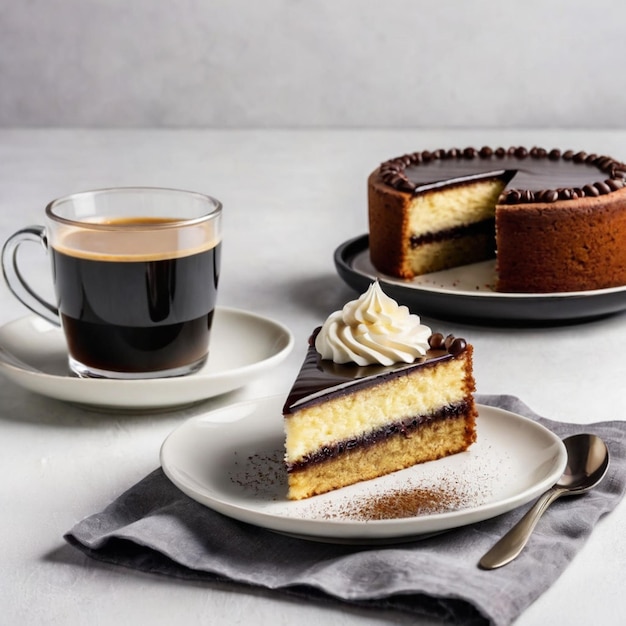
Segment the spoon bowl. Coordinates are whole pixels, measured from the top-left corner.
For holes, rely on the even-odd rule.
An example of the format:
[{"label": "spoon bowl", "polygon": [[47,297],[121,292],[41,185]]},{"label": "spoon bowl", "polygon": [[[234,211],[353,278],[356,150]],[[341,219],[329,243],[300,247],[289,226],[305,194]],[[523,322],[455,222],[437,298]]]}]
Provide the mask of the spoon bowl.
[{"label": "spoon bowl", "polygon": [[506,533],[479,561],[479,566],[484,569],[493,569],[505,565],[513,560],[520,554],[527,542],[539,519],[552,502],[562,496],[571,496],[584,494],[598,484],[604,477],[609,467],[609,452],[602,439],[592,434],[577,434],[563,440],[567,453],[567,464],[561,477],[555,485],[543,494],[511,530]]},{"label": "spoon bowl", "polygon": [[563,441],[566,447],[568,460],[563,474],[556,485],[568,490],[564,495],[574,495],[584,493],[597,485],[603,478],[608,468],[609,462],[609,454],[605,444],[599,437],[589,434],[579,434],[567,438]]}]

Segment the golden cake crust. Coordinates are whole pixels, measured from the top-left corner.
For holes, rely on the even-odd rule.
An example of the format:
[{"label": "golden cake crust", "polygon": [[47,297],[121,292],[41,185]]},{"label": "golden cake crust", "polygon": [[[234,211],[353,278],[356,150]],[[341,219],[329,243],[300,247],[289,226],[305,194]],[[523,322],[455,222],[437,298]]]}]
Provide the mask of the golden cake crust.
[{"label": "golden cake crust", "polygon": [[382,180],[380,167],[370,175],[368,181],[368,195],[370,242],[370,254],[372,262],[381,272],[405,278],[413,278],[413,273],[409,266],[404,249],[404,243],[410,235],[408,231],[410,200],[410,196],[384,184]]},{"label": "golden cake crust", "polygon": [[626,187],[606,195],[546,203],[504,205],[496,207],[496,221],[498,249],[497,262],[497,290],[504,292],[568,292],[608,288],[626,284]]}]

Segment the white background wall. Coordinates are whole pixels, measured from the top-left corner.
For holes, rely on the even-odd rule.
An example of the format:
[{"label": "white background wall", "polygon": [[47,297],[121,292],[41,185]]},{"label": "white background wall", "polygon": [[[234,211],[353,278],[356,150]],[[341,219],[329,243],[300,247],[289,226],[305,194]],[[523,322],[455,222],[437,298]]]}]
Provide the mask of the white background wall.
[{"label": "white background wall", "polygon": [[54,126],[362,127],[447,127],[480,126],[622,128],[626,122],[626,2],[619,0],[251,0],[0,0],[0,126]]}]

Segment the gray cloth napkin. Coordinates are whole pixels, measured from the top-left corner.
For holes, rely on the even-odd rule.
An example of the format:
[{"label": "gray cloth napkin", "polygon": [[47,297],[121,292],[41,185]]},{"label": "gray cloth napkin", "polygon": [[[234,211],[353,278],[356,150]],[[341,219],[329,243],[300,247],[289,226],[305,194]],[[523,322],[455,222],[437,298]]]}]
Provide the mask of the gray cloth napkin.
[{"label": "gray cloth napkin", "polygon": [[484,571],[476,567],[480,556],[520,518],[529,505],[499,517],[428,538],[396,545],[362,547],[327,544],[288,537],[231,519],[200,505],[180,492],[159,468],[127,491],[104,510],[79,522],[64,539],[95,559],[144,571],[189,580],[250,585],[306,597],[312,601],[323,599],[376,608],[394,609],[460,624],[510,624],[559,577],[588,537],[599,519],[614,508],[626,491],[626,420],[579,425],[552,421],[538,416],[514,396],[483,396],[476,398],[480,403],[500,407],[537,420],[562,438],[579,432],[591,432],[603,437],[612,455],[609,472],[599,487],[584,496],[559,500],[545,514],[519,559],[498,570]]}]

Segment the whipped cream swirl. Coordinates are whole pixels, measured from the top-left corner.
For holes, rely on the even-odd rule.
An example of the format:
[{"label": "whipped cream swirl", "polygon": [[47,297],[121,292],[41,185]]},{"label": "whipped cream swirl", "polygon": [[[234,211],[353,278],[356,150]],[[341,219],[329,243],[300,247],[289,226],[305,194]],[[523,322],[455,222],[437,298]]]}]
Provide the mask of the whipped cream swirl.
[{"label": "whipped cream swirl", "polygon": [[360,366],[379,364],[386,366],[398,363],[411,363],[417,358],[424,355],[429,347],[428,340],[431,334],[431,328],[421,324],[419,315],[411,314],[406,306],[400,305],[382,291],[377,280],[358,299],[347,303],[342,310],[332,313],[325,322],[315,340],[316,349],[323,359],[329,359],[339,364],[353,362]]}]

